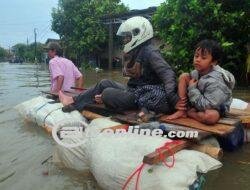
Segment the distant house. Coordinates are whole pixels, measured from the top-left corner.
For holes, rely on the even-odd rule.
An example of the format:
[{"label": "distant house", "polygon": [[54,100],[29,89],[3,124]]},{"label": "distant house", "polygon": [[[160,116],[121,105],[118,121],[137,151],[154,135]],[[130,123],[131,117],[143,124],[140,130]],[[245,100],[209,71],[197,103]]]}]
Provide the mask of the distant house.
[{"label": "distant house", "polygon": [[57,39],[48,38],[45,43],[45,45],[48,45],[48,43],[53,42],[61,43],[60,42],[60,41],[61,40]]}]

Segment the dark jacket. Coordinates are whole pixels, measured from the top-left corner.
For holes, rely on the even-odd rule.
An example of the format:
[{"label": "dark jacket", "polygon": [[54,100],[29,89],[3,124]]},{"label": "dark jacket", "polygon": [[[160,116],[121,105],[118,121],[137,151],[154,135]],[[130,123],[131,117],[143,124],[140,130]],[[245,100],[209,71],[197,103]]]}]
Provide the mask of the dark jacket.
[{"label": "dark jacket", "polygon": [[147,43],[141,47],[140,48],[139,52],[136,57],[135,61],[141,64],[141,76],[138,78],[132,78],[127,82],[128,87],[134,88],[138,86],[150,85],[163,84],[165,89],[167,101],[173,106],[176,104],[179,98],[177,94],[177,86],[176,77],[175,73],[170,66],[163,58],[160,53],[159,50],[150,43]]}]

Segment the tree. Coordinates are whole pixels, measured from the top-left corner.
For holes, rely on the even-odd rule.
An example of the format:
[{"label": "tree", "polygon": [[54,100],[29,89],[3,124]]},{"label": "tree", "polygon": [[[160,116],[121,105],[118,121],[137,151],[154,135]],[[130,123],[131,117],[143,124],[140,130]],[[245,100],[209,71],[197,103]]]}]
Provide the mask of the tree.
[{"label": "tree", "polygon": [[26,44],[19,43],[15,45],[12,47],[12,50],[15,56],[21,58],[23,61],[25,58],[25,52],[27,51],[27,47]]},{"label": "tree", "polygon": [[245,71],[245,64],[247,52],[246,46],[249,41],[249,1],[245,0],[168,0],[158,8],[153,18],[153,23],[160,38],[167,43],[171,47],[165,49],[164,53],[167,58],[179,72],[188,71],[192,68],[192,63],[194,48],[198,41],[206,38],[218,40],[222,45],[226,56],[223,57],[222,62],[222,66],[234,73],[239,80]]},{"label": "tree", "polygon": [[[12,50],[15,56],[25,61],[30,62],[34,62],[35,54],[35,43],[33,43],[29,45],[24,44],[20,43],[18,43],[12,47]],[[41,43],[37,42],[37,58],[38,62],[42,62],[43,60],[44,48],[43,50],[44,45]]]},{"label": "tree", "polygon": [[4,48],[0,47],[0,61],[4,61],[5,60],[7,56],[7,52]]},{"label": "tree", "polygon": [[107,29],[103,23],[101,18],[105,15],[109,14],[110,15],[126,12],[128,9],[124,5],[120,3],[120,0],[59,0],[59,4],[58,8],[54,8],[52,12],[52,30],[58,33],[66,50],[71,56],[75,57],[78,55],[87,55],[92,52],[97,52],[101,50],[107,41],[108,34]]},{"label": "tree", "polygon": [[[36,47],[37,51],[36,49],[36,57],[38,62],[43,62],[44,60],[43,61],[45,51],[44,50],[44,44],[43,44],[39,42],[37,42]],[[29,61],[34,61],[35,51],[35,43],[30,43],[32,44],[28,45],[26,53],[26,59],[31,60]]]}]

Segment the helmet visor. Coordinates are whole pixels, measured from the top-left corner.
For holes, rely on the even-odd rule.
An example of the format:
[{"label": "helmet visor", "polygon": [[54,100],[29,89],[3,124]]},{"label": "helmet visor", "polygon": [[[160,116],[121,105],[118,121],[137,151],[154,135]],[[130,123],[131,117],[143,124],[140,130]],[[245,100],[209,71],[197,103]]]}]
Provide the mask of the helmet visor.
[{"label": "helmet visor", "polygon": [[120,37],[121,43],[122,45],[126,45],[128,43],[132,40],[132,33],[130,32],[123,32],[116,34],[121,37],[121,39]]}]

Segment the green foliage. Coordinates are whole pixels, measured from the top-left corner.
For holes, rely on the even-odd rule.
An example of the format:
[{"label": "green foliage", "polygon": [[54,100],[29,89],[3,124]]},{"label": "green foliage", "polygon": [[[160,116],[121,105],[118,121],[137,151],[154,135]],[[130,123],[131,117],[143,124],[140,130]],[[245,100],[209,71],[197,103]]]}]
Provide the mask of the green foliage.
[{"label": "green foliage", "polygon": [[82,71],[91,70],[92,68],[92,66],[88,63],[90,62],[83,62],[82,64],[81,62],[81,67]]},{"label": "green foliage", "polygon": [[177,0],[168,0],[159,7],[153,18],[153,23],[160,38],[168,44],[171,48],[165,48],[163,51],[168,61],[173,64],[177,71],[181,72],[185,71],[186,72],[192,69],[192,63],[194,48],[198,41],[208,38],[209,39],[214,39],[221,43],[225,54],[222,60],[222,66],[234,73],[237,78],[241,78],[245,71],[245,63],[247,52],[246,46],[249,41],[249,0]]},{"label": "green foliage", "polygon": [[0,61],[1,61],[5,60],[8,54],[6,50],[4,48],[0,47]]},{"label": "green foliage", "polygon": [[58,8],[54,8],[52,14],[52,30],[59,34],[64,46],[69,57],[77,58],[77,55],[88,54],[92,52],[100,51],[107,41],[108,32],[107,31],[107,27],[102,23],[101,19],[103,16],[108,14],[111,15],[119,13],[126,12],[127,8],[122,4],[121,5],[120,0],[59,0],[59,4]]},{"label": "green foliage", "polygon": [[25,56],[24,55],[27,50],[27,48],[26,44],[19,43],[15,45],[12,47],[12,50],[15,56],[21,58],[21,59],[25,59]]},{"label": "green foliage", "polygon": [[[18,57],[27,62],[34,62],[35,56],[35,43],[33,43],[29,45],[24,44],[20,43],[15,45],[12,47],[12,50],[15,56]],[[36,55],[38,63],[39,62],[43,62],[44,46],[43,44],[38,42],[37,45],[37,51]]]}]

